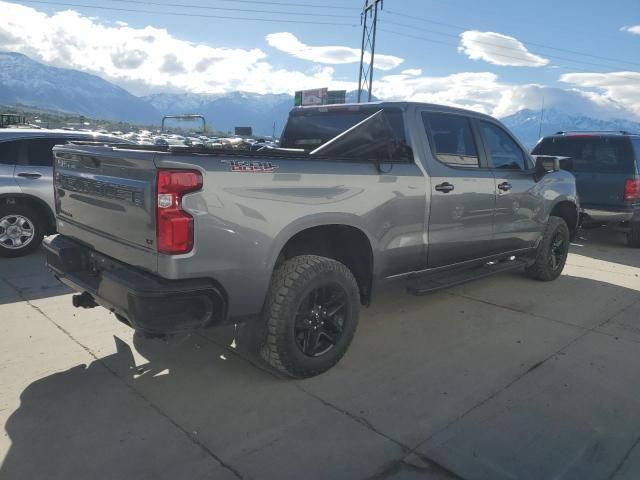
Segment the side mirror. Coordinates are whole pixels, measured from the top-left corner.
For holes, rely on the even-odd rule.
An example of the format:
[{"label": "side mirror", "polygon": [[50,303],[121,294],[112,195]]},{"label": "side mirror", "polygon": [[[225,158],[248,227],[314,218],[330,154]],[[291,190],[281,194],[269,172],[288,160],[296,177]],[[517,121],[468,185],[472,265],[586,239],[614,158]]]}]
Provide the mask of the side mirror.
[{"label": "side mirror", "polygon": [[543,174],[560,171],[560,158],[553,156],[541,156],[535,156],[536,162],[536,170],[538,174]]}]

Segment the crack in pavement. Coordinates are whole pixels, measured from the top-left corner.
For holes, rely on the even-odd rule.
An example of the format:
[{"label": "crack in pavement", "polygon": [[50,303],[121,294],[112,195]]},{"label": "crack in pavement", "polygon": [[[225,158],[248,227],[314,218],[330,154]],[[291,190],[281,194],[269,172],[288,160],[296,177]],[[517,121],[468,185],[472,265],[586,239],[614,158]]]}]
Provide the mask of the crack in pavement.
[{"label": "crack in pavement", "polygon": [[222,467],[231,472],[234,476],[240,480],[245,480],[238,470],[223,460],[217,455],[204,443],[181,425],[157,405],[118,375],[116,371],[111,368],[88,347],[78,340],[69,332],[50,317],[39,307],[24,297],[18,288],[5,279],[8,284],[17,291],[20,298],[32,308],[40,314],[56,328],[71,340],[79,346],[105,369],[109,373],[121,382],[129,391],[142,400],[149,407],[187,437],[189,441],[198,447],[207,455],[218,463]]},{"label": "crack in pavement", "polygon": [[[442,465],[400,441],[390,436],[376,428],[372,423],[365,418],[340,407],[305,389],[298,384],[294,384],[295,388],[315,400],[355,422],[377,435],[391,442],[400,447],[403,455],[401,458],[392,461],[390,466],[383,467],[382,473],[399,465],[405,463],[405,459],[411,455],[417,456],[433,470],[438,472],[443,475],[447,475],[452,480],[462,480],[462,478]],[[286,378],[278,372],[272,369],[253,356],[249,353],[217,341],[204,335],[198,334],[200,338],[228,351],[234,355],[246,361],[256,368],[276,378]],[[368,478],[376,479],[380,478],[381,473],[378,473],[373,476]]]}]

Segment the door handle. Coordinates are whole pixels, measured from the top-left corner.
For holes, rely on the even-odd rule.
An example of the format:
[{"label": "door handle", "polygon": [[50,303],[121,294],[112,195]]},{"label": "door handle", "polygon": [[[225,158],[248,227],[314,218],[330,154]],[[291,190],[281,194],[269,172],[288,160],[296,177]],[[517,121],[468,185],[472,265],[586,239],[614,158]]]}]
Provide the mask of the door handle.
[{"label": "door handle", "polygon": [[504,182],[500,184],[499,183],[498,188],[500,190],[506,192],[512,189],[512,185],[507,182]]},{"label": "door handle", "polygon": [[447,182],[444,182],[444,183],[436,185],[434,190],[439,191],[445,193],[449,193],[449,192],[454,190],[454,185],[451,184]]},{"label": "door handle", "polygon": [[21,172],[16,175],[23,178],[33,179],[36,179],[41,177],[42,176],[40,173],[32,172]]}]

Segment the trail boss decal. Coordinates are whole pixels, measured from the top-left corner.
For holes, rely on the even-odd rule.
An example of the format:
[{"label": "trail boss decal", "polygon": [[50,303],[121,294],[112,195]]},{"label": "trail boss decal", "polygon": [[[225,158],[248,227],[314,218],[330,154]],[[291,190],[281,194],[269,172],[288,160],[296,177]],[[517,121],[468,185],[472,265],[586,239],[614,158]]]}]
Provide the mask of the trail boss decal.
[{"label": "trail boss decal", "polygon": [[278,167],[270,162],[254,161],[226,161],[229,165],[230,172],[251,173],[273,173]]}]

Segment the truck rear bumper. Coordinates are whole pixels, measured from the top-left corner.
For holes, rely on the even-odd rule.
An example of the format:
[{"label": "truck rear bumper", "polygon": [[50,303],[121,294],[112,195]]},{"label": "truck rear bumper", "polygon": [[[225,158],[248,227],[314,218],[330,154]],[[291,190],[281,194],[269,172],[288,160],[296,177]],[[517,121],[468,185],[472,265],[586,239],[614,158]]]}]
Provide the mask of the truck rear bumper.
[{"label": "truck rear bumper", "polygon": [[220,324],[225,320],[227,307],[226,296],[220,287],[211,279],[168,280],[127,265],[100,254],[85,246],[66,237],[58,235],[45,241],[47,264],[59,280],[77,292],[88,294],[98,304],[108,309],[130,324],[134,329],[150,334],[168,334],[194,330]]},{"label": "truck rear bumper", "polygon": [[622,208],[618,209],[594,206],[583,206],[583,213],[586,217],[586,221],[605,223],[618,223],[632,221],[634,218],[639,216],[640,209],[627,208],[625,209]]}]

